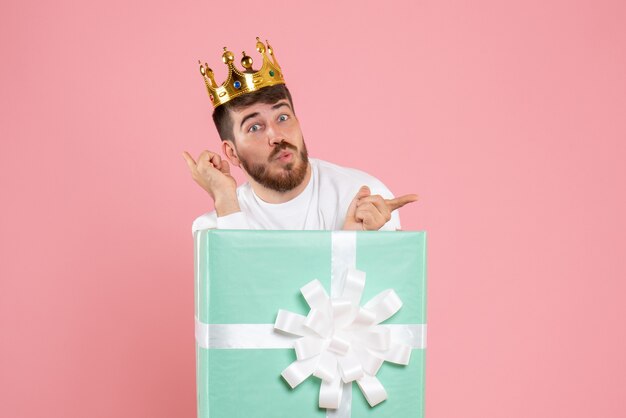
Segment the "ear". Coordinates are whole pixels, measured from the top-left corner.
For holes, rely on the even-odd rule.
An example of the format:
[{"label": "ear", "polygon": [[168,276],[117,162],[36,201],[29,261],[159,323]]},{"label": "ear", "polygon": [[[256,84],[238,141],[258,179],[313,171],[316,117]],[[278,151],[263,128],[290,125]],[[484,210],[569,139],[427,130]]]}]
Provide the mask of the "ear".
[{"label": "ear", "polygon": [[227,158],[233,166],[239,167],[241,164],[237,154],[236,148],[233,141],[229,139],[222,141],[222,149],[223,153]]}]

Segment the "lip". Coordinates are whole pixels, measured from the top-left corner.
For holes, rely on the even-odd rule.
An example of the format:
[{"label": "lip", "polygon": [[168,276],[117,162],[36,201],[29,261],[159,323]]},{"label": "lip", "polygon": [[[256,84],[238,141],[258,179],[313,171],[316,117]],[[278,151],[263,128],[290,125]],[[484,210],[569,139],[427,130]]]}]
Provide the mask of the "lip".
[{"label": "lip", "polygon": [[291,151],[288,151],[284,150],[286,151],[281,151],[276,157],[275,159],[284,162],[288,161],[292,158],[293,154]]}]

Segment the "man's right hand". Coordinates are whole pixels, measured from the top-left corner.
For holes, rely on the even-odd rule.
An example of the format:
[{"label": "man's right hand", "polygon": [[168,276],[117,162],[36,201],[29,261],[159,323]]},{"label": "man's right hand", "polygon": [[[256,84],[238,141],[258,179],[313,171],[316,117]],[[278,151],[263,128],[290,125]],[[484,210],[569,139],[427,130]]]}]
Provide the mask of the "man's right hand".
[{"label": "man's right hand", "polygon": [[379,195],[372,195],[368,186],[362,186],[352,201],[348,209],[343,228],[345,230],[378,230],[387,222],[391,219],[391,212],[407,204],[418,200],[418,196],[415,194],[404,195],[393,199],[385,199]]},{"label": "man's right hand", "polygon": [[183,156],[186,161],[194,181],[202,187],[214,200],[217,216],[223,216],[240,211],[236,192],[237,184],[235,179],[230,173],[230,167],[227,161],[222,159],[218,154],[205,150],[198,156],[197,163],[188,152],[183,151]]}]

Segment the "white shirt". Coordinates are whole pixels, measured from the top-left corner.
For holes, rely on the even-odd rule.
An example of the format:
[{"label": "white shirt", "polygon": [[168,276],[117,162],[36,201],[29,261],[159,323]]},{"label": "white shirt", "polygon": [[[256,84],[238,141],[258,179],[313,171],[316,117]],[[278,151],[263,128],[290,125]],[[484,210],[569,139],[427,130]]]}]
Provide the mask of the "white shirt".
[{"label": "white shirt", "polygon": [[[279,230],[340,230],[343,226],[348,208],[361,186],[366,185],[370,188],[372,195],[380,195],[387,200],[394,197],[383,183],[374,177],[362,171],[343,167],[317,159],[309,158],[311,169],[311,177],[305,189],[297,196],[286,202],[277,204],[267,203],[257,196],[248,182],[237,188],[237,195],[241,211],[218,218],[215,211],[206,213],[198,217],[192,224],[192,232],[207,229],[256,229]],[[379,230],[393,230],[400,229],[400,221],[398,211],[394,210],[391,215],[391,219]]]}]

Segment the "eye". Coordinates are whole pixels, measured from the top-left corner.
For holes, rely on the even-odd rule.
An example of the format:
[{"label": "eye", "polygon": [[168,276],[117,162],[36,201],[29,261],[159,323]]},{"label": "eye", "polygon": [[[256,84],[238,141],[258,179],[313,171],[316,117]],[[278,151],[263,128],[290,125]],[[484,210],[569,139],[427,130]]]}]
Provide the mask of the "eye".
[{"label": "eye", "polygon": [[260,129],[260,125],[259,124],[255,124],[251,126],[248,130],[248,132],[255,132],[259,130]]},{"label": "eye", "polygon": [[281,121],[285,121],[290,118],[289,117],[287,114],[281,114],[278,119]]}]

